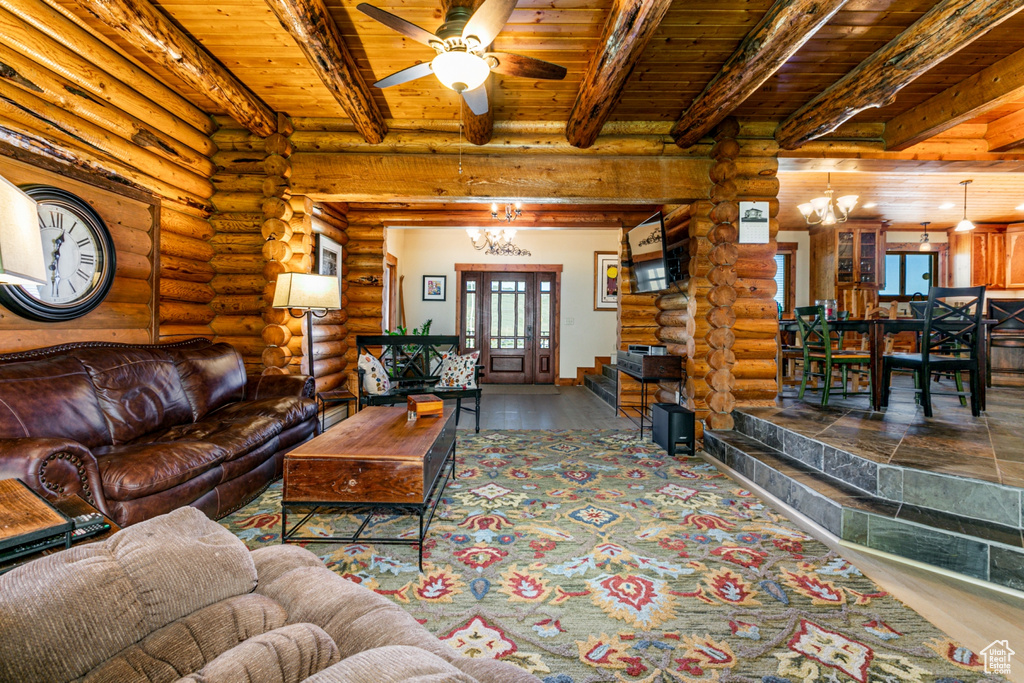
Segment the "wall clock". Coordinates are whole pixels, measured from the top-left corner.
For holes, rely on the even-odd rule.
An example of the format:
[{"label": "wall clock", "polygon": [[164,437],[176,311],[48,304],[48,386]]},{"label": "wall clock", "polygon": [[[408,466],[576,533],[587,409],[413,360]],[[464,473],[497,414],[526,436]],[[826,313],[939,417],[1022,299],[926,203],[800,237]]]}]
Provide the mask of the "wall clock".
[{"label": "wall clock", "polygon": [[47,284],[36,286],[0,286],[0,302],[17,315],[33,320],[48,322],[67,321],[83,316],[101,303],[112,285],[116,266],[114,245],[106,224],[89,204],[72,193],[55,187],[42,185],[28,185],[21,188],[38,203],[39,228],[47,270]]}]

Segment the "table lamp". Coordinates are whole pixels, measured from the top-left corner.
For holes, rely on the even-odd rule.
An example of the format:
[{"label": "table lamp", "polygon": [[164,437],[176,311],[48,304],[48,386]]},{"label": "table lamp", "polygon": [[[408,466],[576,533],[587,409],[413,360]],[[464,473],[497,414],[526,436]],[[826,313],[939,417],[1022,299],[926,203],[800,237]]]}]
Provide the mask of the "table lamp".
[{"label": "table lamp", "polygon": [[45,284],[47,279],[46,269],[39,229],[39,220],[36,201],[9,181],[0,176],[0,284],[33,286]]},{"label": "table lamp", "polygon": [[324,317],[327,311],[341,309],[341,284],[338,276],[295,273],[284,273],[277,276],[273,307],[287,309],[291,316],[299,318],[308,313],[306,324],[308,374],[315,379],[313,358],[312,317]]}]

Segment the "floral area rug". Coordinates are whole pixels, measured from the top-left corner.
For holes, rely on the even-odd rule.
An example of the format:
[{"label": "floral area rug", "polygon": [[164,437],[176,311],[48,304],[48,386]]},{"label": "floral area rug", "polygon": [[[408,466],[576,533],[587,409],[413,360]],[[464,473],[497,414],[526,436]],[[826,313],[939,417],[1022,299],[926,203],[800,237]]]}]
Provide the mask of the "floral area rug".
[{"label": "floral area rug", "polygon": [[[951,681],[1003,680],[985,675],[980,655],[953,642],[902,603],[887,595],[856,569],[699,458],[669,458],[663,450],[627,431],[487,431],[458,437],[456,480],[446,488],[425,544],[424,573],[419,573],[414,546],[306,544],[336,572],[397,602],[443,640],[467,656],[500,658],[518,665],[550,683],[613,681],[756,681],[764,683]],[[252,503],[221,521],[251,548],[279,542],[281,487],[277,483]],[[311,519],[306,532],[316,535],[351,534],[356,520],[349,515],[319,515]],[[415,518],[378,515],[365,532],[380,536],[417,533]]]}]

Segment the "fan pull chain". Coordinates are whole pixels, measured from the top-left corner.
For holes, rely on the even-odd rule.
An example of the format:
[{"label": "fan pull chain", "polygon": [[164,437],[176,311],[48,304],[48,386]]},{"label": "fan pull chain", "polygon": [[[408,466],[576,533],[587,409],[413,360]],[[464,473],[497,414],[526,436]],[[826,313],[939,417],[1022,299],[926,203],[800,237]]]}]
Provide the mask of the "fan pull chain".
[{"label": "fan pull chain", "polygon": [[463,120],[463,106],[464,98],[459,94],[460,109],[459,130],[459,156],[458,173],[462,175],[462,150],[463,128],[464,125]]}]

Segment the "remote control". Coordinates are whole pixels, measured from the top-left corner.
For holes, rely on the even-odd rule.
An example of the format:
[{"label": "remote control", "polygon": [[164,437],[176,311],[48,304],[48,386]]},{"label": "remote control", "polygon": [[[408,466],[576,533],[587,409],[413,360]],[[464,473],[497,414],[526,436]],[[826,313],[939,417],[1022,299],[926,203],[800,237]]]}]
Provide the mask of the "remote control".
[{"label": "remote control", "polygon": [[77,516],[72,519],[74,526],[76,530],[82,527],[94,525],[94,524],[104,522],[104,516],[96,511],[95,513],[90,513]]}]

